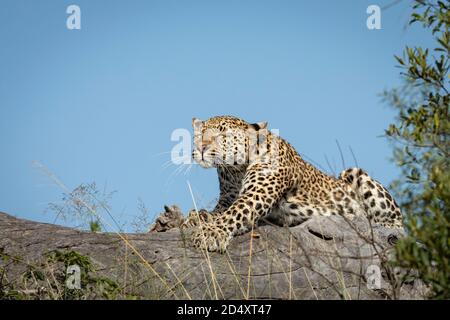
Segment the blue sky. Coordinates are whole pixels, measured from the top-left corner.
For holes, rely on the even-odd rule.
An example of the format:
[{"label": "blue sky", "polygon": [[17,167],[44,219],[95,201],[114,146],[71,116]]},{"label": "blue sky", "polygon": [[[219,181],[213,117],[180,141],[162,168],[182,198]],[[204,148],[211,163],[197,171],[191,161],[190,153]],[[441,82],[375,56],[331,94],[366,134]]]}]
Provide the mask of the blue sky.
[{"label": "blue sky", "polygon": [[[54,215],[45,212],[48,203],[60,201],[63,191],[31,163],[38,160],[70,188],[95,180],[99,187],[117,191],[111,202],[113,215],[122,222],[129,223],[137,213],[138,197],[143,200],[152,215],[161,212],[164,204],[178,204],[185,212],[193,206],[186,181],[190,181],[200,207],[211,203],[218,194],[218,182],[214,171],[194,166],[189,175],[173,174],[175,166],[164,167],[174,143],[169,138],[175,128],[190,128],[192,117],[206,118],[223,114],[231,114],[253,122],[266,120],[302,153],[329,171],[325,156],[338,172],[343,170],[335,139],[342,147],[347,166],[355,165],[348,146],[353,149],[359,165],[386,185],[395,178],[398,171],[390,161],[391,147],[381,135],[394,116],[394,112],[382,104],[378,95],[382,90],[400,84],[399,71],[393,58],[405,45],[428,44],[428,34],[419,28],[405,28],[410,12],[408,0],[382,12],[382,30],[368,30],[366,9],[370,4],[387,5],[392,0],[294,1],[233,0],[183,1],[43,1],[3,0],[0,6],[0,132],[1,161],[0,172],[0,210],[24,218],[47,222],[54,221]],[[66,25],[66,7],[75,3],[81,7],[82,30],[67,30]]]}]

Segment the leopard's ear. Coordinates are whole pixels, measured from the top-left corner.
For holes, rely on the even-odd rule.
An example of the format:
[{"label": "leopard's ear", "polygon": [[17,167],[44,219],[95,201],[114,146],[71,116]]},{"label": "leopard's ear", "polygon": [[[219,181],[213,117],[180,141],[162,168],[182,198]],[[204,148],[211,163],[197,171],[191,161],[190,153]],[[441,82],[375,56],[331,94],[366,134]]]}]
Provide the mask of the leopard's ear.
[{"label": "leopard's ear", "polygon": [[203,121],[199,119],[195,118],[193,118],[192,121],[192,125],[195,130],[200,130],[203,124]]},{"label": "leopard's ear", "polygon": [[267,129],[268,123],[266,122],[257,122],[259,123],[255,123],[248,125],[252,128],[257,131],[264,129]]}]

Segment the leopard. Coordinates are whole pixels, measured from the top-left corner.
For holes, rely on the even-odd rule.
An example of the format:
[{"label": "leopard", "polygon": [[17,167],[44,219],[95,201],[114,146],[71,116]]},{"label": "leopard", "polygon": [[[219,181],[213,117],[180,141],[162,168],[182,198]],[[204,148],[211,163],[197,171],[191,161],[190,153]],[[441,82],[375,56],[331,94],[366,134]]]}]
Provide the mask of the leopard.
[{"label": "leopard", "polygon": [[252,231],[261,223],[268,223],[285,227],[293,227],[303,223],[315,216],[326,216],[339,215],[352,220],[355,216],[363,214],[372,222],[388,228],[403,229],[402,214],[398,205],[387,189],[361,168],[350,168],[342,171],[337,178],[322,171],[310,163],[304,160],[291,144],[282,138],[273,130],[268,130],[268,122],[250,123],[233,116],[226,115],[213,117],[207,120],[192,119],[194,135],[192,153],[193,160],[205,169],[216,168],[219,181],[219,198],[212,212],[192,210],[181,227],[192,229],[191,243],[194,247],[213,252],[225,253],[233,237]]}]

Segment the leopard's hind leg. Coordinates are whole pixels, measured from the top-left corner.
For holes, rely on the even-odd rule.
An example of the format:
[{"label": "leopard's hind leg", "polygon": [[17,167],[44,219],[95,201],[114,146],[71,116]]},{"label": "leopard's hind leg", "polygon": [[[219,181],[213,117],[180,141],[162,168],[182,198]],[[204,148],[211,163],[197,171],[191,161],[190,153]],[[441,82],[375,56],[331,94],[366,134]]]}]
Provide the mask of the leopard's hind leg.
[{"label": "leopard's hind leg", "polygon": [[339,179],[350,185],[353,190],[356,194],[359,200],[363,205],[368,217],[376,223],[393,228],[403,228],[402,217],[400,209],[390,193],[383,185],[368,175],[366,172],[359,168],[350,168],[341,172]]}]

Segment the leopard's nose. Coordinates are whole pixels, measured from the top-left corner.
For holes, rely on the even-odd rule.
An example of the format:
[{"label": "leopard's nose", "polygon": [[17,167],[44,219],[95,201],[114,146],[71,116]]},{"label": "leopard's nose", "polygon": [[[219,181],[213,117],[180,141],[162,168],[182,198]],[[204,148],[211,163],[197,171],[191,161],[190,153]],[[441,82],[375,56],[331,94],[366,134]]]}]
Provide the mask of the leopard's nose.
[{"label": "leopard's nose", "polygon": [[206,145],[200,145],[202,146],[198,146],[197,149],[202,155],[205,151],[206,151],[207,147]]},{"label": "leopard's nose", "polygon": [[192,154],[193,158],[195,158],[197,154],[202,160],[203,158],[203,156],[207,148],[207,146],[203,145],[201,146],[195,146],[195,150],[194,148]]}]

